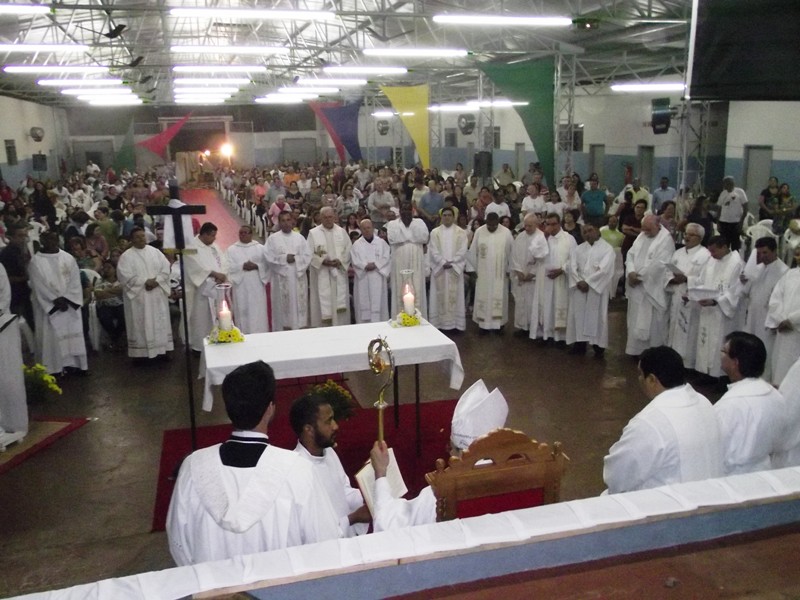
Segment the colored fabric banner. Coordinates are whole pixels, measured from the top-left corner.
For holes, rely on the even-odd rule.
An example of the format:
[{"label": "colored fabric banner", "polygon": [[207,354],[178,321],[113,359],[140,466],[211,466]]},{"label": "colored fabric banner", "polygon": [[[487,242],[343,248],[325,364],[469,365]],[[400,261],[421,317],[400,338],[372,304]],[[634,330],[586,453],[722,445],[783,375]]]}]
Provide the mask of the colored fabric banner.
[{"label": "colored fabric banner", "polygon": [[340,106],[330,107],[322,107],[321,110],[325,115],[329,124],[337,134],[341,143],[350,155],[353,160],[360,161],[362,156],[358,135],[358,124],[359,110],[361,106],[361,100]]},{"label": "colored fabric banner", "polygon": [[314,112],[317,117],[322,123],[331,138],[340,161],[343,163],[346,162],[346,157],[345,148],[341,140],[337,131],[329,120],[323,109],[339,107],[342,105],[337,102],[309,102],[308,105]]},{"label": "colored fabric banner", "polygon": [[520,117],[533,145],[548,185],[555,186],[558,181],[555,172],[554,92],[555,58],[543,59],[512,64],[482,63],[478,65],[506,98],[515,101],[527,101],[528,105],[514,107]]},{"label": "colored fabric banner", "polygon": [[166,150],[169,143],[178,133],[191,116],[191,112],[183,118],[160,133],[152,137],[137,143],[136,145],[146,148],[166,160],[168,159]]},{"label": "colored fabric banner", "polygon": [[114,159],[113,166],[116,173],[120,173],[124,168],[133,173],[136,169],[134,134],[134,123],[132,119],[122,144]]},{"label": "colored fabric banner", "polygon": [[399,86],[395,87],[381,86],[381,90],[389,99],[394,109],[399,115],[401,120],[414,143],[423,168],[430,168],[430,130],[428,109],[430,94],[430,89],[428,84],[414,86]]}]

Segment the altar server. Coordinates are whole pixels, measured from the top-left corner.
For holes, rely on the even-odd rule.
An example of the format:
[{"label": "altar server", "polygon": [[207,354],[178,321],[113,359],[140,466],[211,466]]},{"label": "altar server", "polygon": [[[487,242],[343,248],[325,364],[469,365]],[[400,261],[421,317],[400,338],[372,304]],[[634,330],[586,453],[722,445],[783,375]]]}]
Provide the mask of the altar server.
[{"label": "altar server", "polygon": [[427,318],[427,298],[425,292],[425,247],[429,239],[429,233],[426,225],[421,219],[413,218],[411,203],[405,202],[400,205],[399,214],[400,218],[388,222],[386,226],[387,234],[387,239],[392,251],[392,262],[390,283],[391,293],[390,312],[392,316],[396,316],[403,308],[402,294],[403,282],[402,270],[413,270],[412,280],[415,290],[415,308],[420,311],[423,318]]}]

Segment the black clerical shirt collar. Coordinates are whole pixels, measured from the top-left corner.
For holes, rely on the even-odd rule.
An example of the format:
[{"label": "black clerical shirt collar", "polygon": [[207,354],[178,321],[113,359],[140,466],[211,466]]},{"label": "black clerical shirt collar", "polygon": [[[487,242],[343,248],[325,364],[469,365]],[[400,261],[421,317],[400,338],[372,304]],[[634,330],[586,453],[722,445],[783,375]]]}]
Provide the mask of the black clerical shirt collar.
[{"label": "black clerical shirt collar", "polygon": [[268,436],[260,432],[248,431],[234,431],[226,442],[220,445],[219,452],[221,461],[225,466],[237,468],[251,468],[257,465],[263,453],[269,445]]}]

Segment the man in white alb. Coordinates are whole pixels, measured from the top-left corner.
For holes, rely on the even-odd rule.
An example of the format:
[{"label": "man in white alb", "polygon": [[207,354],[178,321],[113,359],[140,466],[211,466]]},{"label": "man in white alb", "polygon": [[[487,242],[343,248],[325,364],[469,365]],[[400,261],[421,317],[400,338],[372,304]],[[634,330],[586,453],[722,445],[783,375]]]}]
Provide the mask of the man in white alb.
[{"label": "man in white alb", "polygon": [[360,223],[361,236],[353,244],[351,250],[351,263],[355,273],[353,291],[353,300],[356,323],[379,322],[385,321],[389,319],[387,283],[391,272],[391,254],[389,245],[381,238],[375,235],[372,221],[364,218]]},{"label": "man in white alb", "polygon": [[229,268],[229,279],[233,287],[233,310],[236,326],[245,334],[269,332],[266,285],[269,279],[269,273],[263,246],[253,240],[253,234],[251,225],[242,225],[239,230],[239,240],[228,248],[227,253]]},{"label": "man in white alb", "polygon": [[468,261],[477,274],[473,312],[473,319],[478,325],[482,334],[487,334],[491,329],[501,335],[508,318],[508,291],[507,278],[513,245],[513,237],[508,229],[499,226],[499,218],[496,213],[489,213],[486,217],[486,224],[476,229],[468,254]]},{"label": "man in white alb", "polygon": [[741,309],[741,283],[739,279],[743,265],[738,253],[730,250],[727,240],[722,236],[714,236],[709,241],[708,247],[711,257],[706,263],[695,284],[700,288],[711,291],[713,297],[698,300],[699,314],[695,370],[713,377],[722,376],[721,361],[721,351],[725,336],[733,331],[740,330],[743,325],[744,319]]},{"label": "man in white alb", "polygon": [[402,270],[413,270],[411,277],[415,291],[415,308],[420,311],[423,318],[427,318],[428,314],[425,290],[425,246],[429,240],[429,233],[425,224],[421,219],[413,218],[412,206],[408,201],[400,204],[400,218],[389,221],[386,226],[387,239],[392,251],[392,263],[390,285],[391,292],[390,313],[394,318],[403,308],[402,294],[403,280]]},{"label": "man in white alb", "polygon": [[552,340],[563,344],[566,339],[569,305],[569,285],[567,271],[571,254],[576,248],[575,238],[561,228],[561,221],[557,214],[549,214],[545,219],[545,232],[547,236],[548,252],[544,267],[544,277],[537,278],[537,302],[532,303],[529,338],[533,339]]},{"label": "man in white alb", "polygon": [[669,334],[667,344],[674,349],[683,357],[684,365],[687,369],[694,369],[695,365],[699,316],[699,307],[696,302],[690,302],[688,296],[688,279],[693,281],[698,277],[711,255],[701,243],[706,231],[701,225],[692,222],[686,226],[684,237],[684,246],[674,251],[670,264],[679,272],[668,272],[666,289],[670,303],[670,311]]},{"label": "man in white alb", "polygon": [[308,291],[307,270],[311,260],[311,253],[306,240],[300,233],[293,231],[293,218],[291,212],[285,211],[279,215],[279,231],[274,233],[267,238],[264,249],[266,260],[269,265],[271,273],[272,327],[274,331],[301,329],[308,326]]},{"label": "man in white alb", "polygon": [[770,297],[778,282],[790,268],[778,257],[776,240],[770,237],[763,237],[755,241],[755,248],[753,252],[756,256],[757,271],[751,273],[752,254],[739,279],[743,282],[742,295],[742,301],[746,310],[744,330],[758,337],[764,343],[767,353],[767,359],[762,377],[767,381],[771,381],[771,369],[772,347],[776,336],[766,326]]},{"label": "man in white alb", "polygon": [[28,430],[28,410],[24,377],[20,327],[20,318],[10,311],[11,293],[11,286],[5,268],[0,263],[0,391],[0,448],[24,438]]},{"label": "man in white alb", "polygon": [[87,373],[88,365],[81,311],[83,303],[83,294],[77,262],[73,256],[59,248],[58,232],[46,231],[41,234],[41,250],[33,256],[29,264],[29,281],[33,294],[33,305],[35,325],[36,361],[42,364],[50,374],[60,374],[65,371]]},{"label": "man in white alb", "polygon": [[771,374],[771,381],[773,385],[780,386],[789,369],[800,356],[800,246],[793,252],[796,266],[788,271],[777,283],[769,300],[769,308],[765,324],[775,338],[772,347]]},{"label": "man in white alb", "polygon": [[570,254],[568,270],[570,294],[567,333],[567,344],[573,344],[570,353],[581,354],[586,352],[587,344],[592,344],[595,358],[602,358],[608,345],[608,315],[609,289],[614,279],[615,257],[613,248],[601,238],[598,227],[588,222],[581,227],[584,242],[576,247]]},{"label": "man in white alb", "polygon": [[466,327],[464,283],[464,271],[466,266],[467,244],[467,233],[455,224],[454,210],[450,207],[446,207],[441,210],[441,225],[431,231],[428,250],[431,270],[429,306],[429,321],[436,327],[443,330],[457,330],[464,331]]},{"label": "man in white alb", "polygon": [[214,324],[215,301],[219,298],[216,286],[227,282],[228,266],[227,257],[215,242],[218,229],[213,223],[206,222],[201,227],[192,247],[196,250],[196,254],[186,254],[184,261],[186,272],[186,302],[190,327],[190,348],[195,351],[202,351],[204,338],[210,334]]},{"label": "man in white alb", "polygon": [[784,421],[786,414],[786,403],[780,392],[762,378],[767,355],[763,342],[756,336],[745,332],[735,331],[726,336],[722,351],[722,369],[732,382],[727,391],[713,407],[719,423],[723,452],[724,476],[772,469],[772,455],[785,450]]},{"label": "man in white alb", "polygon": [[[389,462],[389,455],[386,443],[376,441],[370,453],[370,458],[375,474],[373,527],[376,532],[432,523],[436,522],[436,499],[431,487],[427,486],[421,490],[417,497],[410,500],[392,497],[386,477],[386,473]],[[490,394],[482,379],[479,379],[461,396],[455,408],[451,424],[451,454],[458,457],[478,438],[504,426],[508,413],[508,405],[502,393],[496,387]]]},{"label": "man in white alb", "polygon": [[352,244],[346,231],[336,223],[336,214],[332,207],[323,207],[320,211],[322,223],[311,230],[307,240],[309,249],[312,254],[309,271],[309,294],[310,321],[312,328],[326,325],[350,325],[348,268],[351,260],[350,251]]},{"label": "man in white alb", "polygon": [[644,349],[661,345],[667,340],[668,326],[668,309],[665,285],[668,270],[667,266],[675,251],[673,238],[667,229],[661,226],[659,216],[647,215],[642,219],[641,232],[628,252],[626,259],[627,282],[626,295],[628,299],[627,310],[627,340],[625,353],[632,356],[638,356]]},{"label": "man in white alb", "polygon": [[238,367],[224,378],[222,389],[226,411],[235,429],[226,442],[195,451],[181,465],[167,516],[167,529],[170,551],[177,565],[184,566],[334,539],[341,535],[336,515],[325,490],[314,473],[312,465],[293,452],[269,444],[268,427],[275,413],[275,377],[269,365],[259,361]]},{"label": "man in white alb", "polygon": [[718,423],[711,403],[686,383],[684,367],[680,355],[669,347],[660,346],[643,350],[639,362],[639,382],[644,393],[650,402],[625,427],[620,438],[610,449],[604,460],[604,480],[610,494],[653,488],[665,485],[713,478],[722,476],[722,448]]},{"label": "man in white alb", "polygon": [[308,394],[293,402],[290,410],[289,420],[298,440],[294,451],[312,465],[318,480],[327,493],[332,506],[337,515],[340,530],[344,538],[367,533],[368,525],[372,518],[359,489],[351,487],[350,481],[335,450],[337,433],[339,428],[333,409],[326,399],[320,396]]},{"label": "man in white alb", "polygon": [[514,240],[512,251],[510,276],[512,281],[511,291],[514,298],[515,308],[514,318],[515,336],[529,337],[530,323],[534,302],[538,302],[537,287],[537,279],[545,277],[544,267],[549,248],[546,235],[539,228],[539,218],[535,212],[528,212],[523,219],[523,230]]},{"label": "man in white alb", "polygon": [[171,267],[165,255],[157,249],[147,245],[145,231],[137,227],[131,233],[132,246],[121,255],[117,267],[117,276],[123,287],[124,308],[128,346],[128,355],[133,358],[155,358],[173,350],[172,330],[169,311],[169,298],[171,291],[170,277]]}]

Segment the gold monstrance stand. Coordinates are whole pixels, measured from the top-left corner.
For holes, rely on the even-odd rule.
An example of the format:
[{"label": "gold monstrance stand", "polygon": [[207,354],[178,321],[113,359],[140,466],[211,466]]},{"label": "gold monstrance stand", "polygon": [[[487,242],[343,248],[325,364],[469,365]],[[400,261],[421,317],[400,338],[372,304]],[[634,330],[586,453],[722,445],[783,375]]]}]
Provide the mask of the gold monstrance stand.
[{"label": "gold monstrance stand", "polygon": [[369,364],[372,372],[378,375],[388,372],[388,376],[380,390],[378,395],[378,399],[374,405],[378,410],[378,442],[384,442],[384,410],[387,404],[384,400],[384,392],[391,382],[393,378],[395,366],[394,359],[391,351],[385,338],[378,337],[370,341],[368,345],[368,354]]}]

